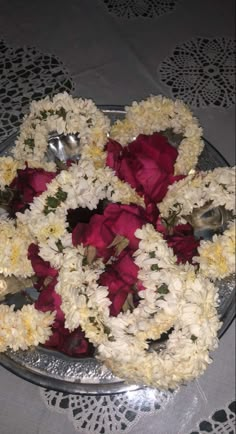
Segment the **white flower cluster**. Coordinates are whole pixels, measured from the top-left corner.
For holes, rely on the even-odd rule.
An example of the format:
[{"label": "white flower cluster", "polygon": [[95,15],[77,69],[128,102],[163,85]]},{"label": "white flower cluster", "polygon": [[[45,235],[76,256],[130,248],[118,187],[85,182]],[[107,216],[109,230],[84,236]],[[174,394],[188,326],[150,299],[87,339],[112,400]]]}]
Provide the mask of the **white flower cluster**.
[{"label": "white flower cluster", "polygon": [[[118,375],[132,381],[164,389],[173,388],[182,383],[194,379],[202,373],[210,362],[209,351],[217,347],[217,332],[220,326],[216,309],[218,302],[217,290],[211,282],[204,278],[196,275],[193,267],[189,265],[183,266],[175,264],[173,253],[156,234],[155,229],[147,225],[137,232],[137,237],[141,239],[136,256],[136,263],[140,268],[139,275],[146,289],[143,293],[143,299],[136,310],[131,314],[119,314],[117,318],[111,318],[109,324],[111,331],[111,342],[105,342],[98,347],[100,358]],[[165,348],[158,352],[149,347],[148,342],[159,338],[163,332],[167,332],[171,328],[173,329],[166,343]]]},{"label": "white flower cluster", "polygon": [[71,331],[75,329],[80,325],[88,336],[92,337],[92,342],[96,345],[101,342],[104,335],[104,319],[108,320],[109,314],[109,308],[110,302],[108,298],[108,291],[106,287],[99,286],[97,282],[100,274],[104,271],[104,265],[99,259],[91,265],[82,265],[85,258],[85,250],[81,245],[77,248],[66,248],[63,253],[63,263],[60,269],[58,283],[55,288],[58,294],[60,294],[62,299],[62,304],[61,306],[66,318],[65,325]]},{"label": "white flower cluster", "polygon": [[[204,371],[210,362],[209,351],[217,347],[217,332],[220,327],[216,309],[218,302],[217,290],[210,281],[201,276],[197,276],[193,266],[188,265],[177,265],[175,256],[160,234],[157,233],[152,225],[146,225],[135,233],[140,240],[135,261],[140,268],[139,277],[147,290],[139,292],[141,300],[137,308],[132,312],[121,313],[116,317],[109,317],[109,308],[108,289],[97,285],[97,279],[102,270],[100,262],[91,268],[82,265],[83,252],[81,246],[77,252],[69,247],[65,253],[56,290],[62,296],[63,304],[63,310],[66,314],[67,326],[73,329],[80,324],[84,330],[88,339],[98,346],[98,356],[113,372],[129,381],[166,389],[175,387],[182,382],[193,379]],[[166,344],[166,348],[158,353],[149,348],[148,341],[157,339],[171,328],[174,328]]]},{"label": "white flower cluster", "polygon": [[176,213],[179,222],[185,223],[186,221],[184,217],[190,215],[194,209],[203,207],[206,203],[211,203],[212,207],[224,206],[226,209],[235,213],[235,167],[225,167],[221,168],[217,168],[212,171],[206,172],[201,172],[191,175],[169,186],[168,192],[162,202],[158,206],[163,218],[167,219]]},{"label": "white flower cluster", "polygon": [[111,128],[110,136],[124,145],[135,139],[140,134],[152,134],[156,132],[160,132],[171,129],[177,134],[181,134],[183,138],[178,148],[179,153],[175,165],[175,174],[188,174],[190,170],[195,168],[200,154],[203,150],[204,144],[201,138],[202,134],[202,130],[199,126],[198,122],[186,105],[182,101],[178,100],[174,101],[165,97],[160,95],[151,97],[138,103],[134,101],[131,107],[126,107],[126,117],[123,121],[118,120]]},{"label": "white flower cluster", "polygon": [[[84,159],[74,164],[67,170],[62,170],[52,181],[47,187],[47,190],[38,197],[35,198],[29,209],[24,214],[20,213],[17,214],[17,220],[22,227],[26,227],[32,238],[36,240],[40,248],[39,254],[44,260],[49,261],[53,267],[59,269],[64,261],[61,249],[72,246],[71,236],[67,230],[68,226],[67,215],[68,209],[84,208],[95,209],[100,201],[105,198],[113,202],[130,203],[141,203],[140,198],[130,186],[122,182],[115,176],[110,168],[96,169],[92,162]],[[117,186],[122,188],[116,190]]]},{"label": "white flower cluster", "polygon": [[33,101],[30,106],[30,113],[25,117],[20,129],[20,135],[16,141],[16,145],[14,149],[14,155],[16,159],[30,159],[40,161],[44,159],[47,150],[49,134],[56,132],[59,134],[71,134],[75,133],[79,135],[81,148],[86,145],[103,148],[106,142],[107,135],[110,127],[110,121],[96,106],[91,99],[74,98],[65,92],[56,95],[51,99],[48,97],[39,101]]},{"label": "white flower cluster", "polygon": [[1,219],[0,222],[0,274],[6,277],[9,276],[23,277],[23,278],[32,276],[34,273],[32,268],[31,263],[27,258],[28,248],[33,240],[25,226],[20,224],[16,226],[14,220],[5,220]]},{"label": "white flower cluster", "polygon": [[[128,381],[166,389],[195,378],[203,372],[211,361],[208,352],[217,347],[217,332],[221,325],[217,316],[218,296],[217,289],[211,280],[231,274],[234,264],[233,253],[235,232],[232,223],[222,236],[215,236],[212,242],[202,241],[199,248],[200,257],[194,259],[200,265],[177,264],[177,259],[159,232],[150,224],[145,225],[134,234],[140,241],[134,256],[135,263],[139,268],[138,278],[146,290],[138,291],[139,303],[132,311],[121,312],[117,317],[110,316],[109,288],[99,285],[99,277],[105,268],[101,259],[88,261],[88,247],[73,246],[67,210],[81,208],[97,209],[99,201],[106,199],[114,203],[144,205],[143,199],[126,183],[119,180],[111,169],[105,166],[105,156],[104,147],[109,129],[109,122],[90,100],[74,99],[66,94],[59,94],[51,100],[47,98],[31,104],[30,114],[24,120],[14,153],[16,158],[4,157],[0,160],[0,190],[12,182],[19,168],[27,167],[24,161],[30,159],[29,167],[45,167],[43,161],[46,151],[49,133],[79,133],[82,149],[81,159],[58,174],[47,186],[47,190],[36,198],[24,213],[18,213],[15,223],[2,216],[0,222],[0,299],[11,290],[9,277],[29,277],[33,275],[33,270],[27,256],[29,244],[33,242],[39,246],[39,256],[59,271],[55,289],[62,299],[61,307],[65,315],[65,327],[72,331],[81,326],[90,342],[97,346],[99,358],[119,376]],[[185,174],[194,168],[203,146],[200,129],[197,121],[185,105],[179,101],[174,102],[164,97],[156,96],[126,108],[126,118],[112,127],[110,135],[124,145],[141,133],[146,134],[173,129],[175,133],[183,135],[174,172]],[[171,186],[166,197],[159,206],[162,216],[167,219],[173,212],[181,221],[196,208],[210,202],[215,206],[223,206],[231,212],[234,208],[234,194],[233,169],[223,168],[210,172],[191,175]],[[26,305],[20,311],[0,303],[0,352],[10,348],[14,350],[45,342],[50,335],[55,314],[38,312],[33,306]],[[170,333],[164,347],[156,351],[151,343],[162,337],[163,333]],[[47,170],[56,170],[54,163],[49,163]]]},{"label": "white flower cluster", "polygon": [[[111,169],[104,166],[103,148],[110,123],[91,101],[77,100],[65,94],[55,96],[52,102],[47,98],[42,101],[32,103],[30,115],[26,119],[21,129],[20,139],[15,149],[16,158],[26,157],[28,167],[37,168],[42,167],[47,170],[55,171],[57,166],[53,163],[48,163],[43,161],[47,137],[46,130],[57,129],[61,132],[59,125],[67,110],[65,132],[79,132],[81,143],[85,146],[79,161],[66,170],[62,170],[48,186],[46,191],[40,196],[35,198],[29,209],[22,213],[18,213],[16,221],[10,221],[1,213],[0,228],[0,274],[1,278],[0,295],[1,299],[13,289],[9,278],[25,278],[34,275],[31,263],[27,258],[29,245],[33,242],[38,243],[40,256],[63,274],[63,264],[67,264],[68,251],[76,253],[77,251],[72,245],[72,238],[68,230],[67,213],[68,209],[84,208],[95,209],[99,201],[106,198],[110,201],[126,204],[133,203],[143,205],[143,199],[127,184],[116,177]],[[26,165],[25,160],[16,160],[11,157],[1,157],[0,162],[0,188],[3,189],[11,183],[16,176],[18,169],[24,169]],[[88,280],[84,287],[90,296],[90,303],[97,299],[97,307],[99,313],[101,299],[100,292],[104,293],[104,289],[97,289],[98,269],[92,273],[88,265],[83,274],[82,267],[77,264],[80,277],[86,282],[86,275]],[[63,296],[63,307],[68,315],[67,324],[69,329],[73,329],[73,322],[70,309],[77,306],[72,303],[67,307],[68,297]],[[4,319],[9,312],[9,331],[15,314],[15,321],[19,323],[20,311],[5,310]],[[26,340],[22,338],[17,345],[9,339],[7,347],[15,348],[25,348]],[[31,127],[30,143],[34,142],[35,147],[27,149],[22,145]],[[15,291],[21,286],[17,280]],[[81,322],[87,316],[81,313]],[[59,281],[58,286],[59,293],[61,285]],[[100,157],[103,164],[98,164]],[[106,306],[111,303],[106,299]],[[90,295],[94,290],[94,298]],[[5,351],[6,345],[1,347]],[[37,134],[33,136],[35,130]],[[42,138],[43,130],[45,134]],[[28,346],[32,344],[28,341]]]},{"label": "white flower cluster", "polygon": [[22,349],[26,349],[30,346],[36,346],[41,343],[42,344],[47,341],[51,333],[51,325],[54,323],[55,313],[46,312],[46,314],[35,309],[33,305],[25,305],[22,309],[15,312],[13,304],[11,307],[2,304],[0,307],[0,352],[3,352],[10,348],[14,350]]},{"label": "white flower cluster", "polygon": [[229,225],[229,226],[222,235],[214,235],[212,241],[208,241],[202,240],[198,249],[199,256],[194,257],[193,260],[197,263],[199,263],[199,267],[201,274],[209,278],[214,281],[217,279],[223,279],[231,274],[235,273],[235,260],[236,248],[235,243],[236,239],[235,228],[235,223],[233,220]]}]

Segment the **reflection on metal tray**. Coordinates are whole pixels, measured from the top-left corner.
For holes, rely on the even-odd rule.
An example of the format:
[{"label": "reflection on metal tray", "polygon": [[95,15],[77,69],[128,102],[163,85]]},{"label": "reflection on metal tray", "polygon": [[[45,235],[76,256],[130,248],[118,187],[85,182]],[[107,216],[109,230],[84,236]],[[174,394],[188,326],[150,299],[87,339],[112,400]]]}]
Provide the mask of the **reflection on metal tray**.
[{"label": "reflection on metal tray", "polygon": [[[5,367],[17,375],[27,380],[44,387],[70,393],[107,394],[116,393],[138,389],[140,386],[127,384],[122,380],[116,377],[99,362],[94,358],[78,359],[66,356],[61,353],[47,349],[41,346],[25,351],[19,351],[15,352],[11,351],[0,355],[0,363]],[[219,314],[223,323],[219,334],[219,338],[223,335],[232,321],[235,315],[235,282],[233,276],[218,282],[220,298]],[[205,140],[205,147],[198,164],[198,168],[202,170],[210,170],[216,167],[222,167],[227,165],[226,161],[212,145]],[[121,106],[102,106],[101,108],[105,114],[109,116],[112,122],[116,120],[124,118],[124,108]],[[16,133],[0,144],[0,155],[7,155],[13,146],[16,138]]]}]

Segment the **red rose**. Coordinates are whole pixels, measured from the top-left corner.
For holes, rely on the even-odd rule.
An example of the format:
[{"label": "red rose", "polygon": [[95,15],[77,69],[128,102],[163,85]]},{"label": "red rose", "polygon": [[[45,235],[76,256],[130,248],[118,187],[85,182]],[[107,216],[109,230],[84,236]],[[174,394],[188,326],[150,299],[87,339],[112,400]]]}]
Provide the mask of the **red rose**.
[{"label": "red rose", "polygon": [[168,234],[166,227],[162,224],[160,220],[158,220],[157,225],[157,230],[162,233],[163,233],[164,237],[167,242],[168,246],[173,249],[174,253],[177,257],[178,263],[185,263],[187,262],[192,263],[192,257],[198,255],[197,247],[199,246],[200,240],[195,239],[193,229],[190,224],[183,224],[172,227],[172,233]]},{"label": "red rose", "polygon": [[176,149],[168,143],[167,139],[159,133],[155,133],[149,136],[141,134],[132,142],[125,147],[123,147],[118,143],[110,139],[107,145],[107,165],[115,170],[117,176],[122,180],[127,182],[142,196],[144,195],[146,202],[160,202],[166,194],[169,185],[176,181],[180,177],[174,177],[174,166],[178,153]]},{"label": "red rose", "polygon": [[54,172],[48,172],[43,169],[37,169],[25,167],[27,168],[21,170],[21,169],[17,171],[17,177],[11,182],[10,188],[16,190],[17,194],[12,203],[11,206],[14,212],[24,209],[27,205],[33,201],[34,197],[41,195],[47,188],[47,184],[51,182],[58,174]]},{"label": "red rose", "polygon": [[57,282],[57,278],[53,278],[51,282],[47,286],[43,286],[43,287],[35,304],[35,308],[43,312],[51,311],[55,311],[56,315],[55,320],[52,327],[52,334],[44,345],[44,346],[48,348],[52,348],[64,353],[70,356],[88,357],[93,355],[94,350],[93,345],[89,343],[80,327],[75,330],[71,332],[64,327],[64,314],[61,308],[61,297],[55,290],[55,286]]},{"label": "red rose", "polygon": [[195,239],[191,225],[179,225],[175,227],[173,235],[166,237],[167,242],[169,247],[172,247],[174,252],[178,259],[178,262],[183,263],[187,262],[192,263],[192,257],[198,255],[197,249],[199,245],[200,241]]},{"label": "red rose", "polygon": [[73,231],[72,236],[73,243],[75,246],[82,243],[85,246],[91,245],[96,247],[98,256],[108,259],[114,250],[108,248],[116,236],[120,235],[128,239],[129,243],[128,248],[132,250],[136,250],[138,246],[139,241],[134,234],[136,230],[144,225],[147,221],[147,216],[145,210],[141,207],[134,205],[130,205],[108,204],[103,215],[93,215],[88,224],[82,223],[78,223]]},{"label": "red rose", "polygon": [[72,332],[71,332],[66,336],[61,344],[57,349],[62,352],[70,356],[83,358],[81,357],[92,357],[94,353],[94,348],[92,344],[87,340],[84,333],[79,326],[77,329]]},{"label": "red rose", "polygon": [[152,223],[155,226],[159,216],[159,210],[155,203],[151,202],[147,204],[145,210],[146,217],[148,222]]},{"label": "red rose", "polygon": [[129,293],[135,294],[134,287],[139,289],[144,289],[141,284],[138,280],[137,276],[139,268],[137,267],[129,253],[125,252],[122,252],[117,261],[106,267],[106,271],[100,276],[100,284],[108,287],[109,291],[109,297],[112,302],[110,309],[111,315],[116,316],[119,314],[124,304]]},{"label": "red rose", "polygon": [[57,283],[57,278],[53,278],[47,286],[45,286],[41,287],[41,291],[37,300],[35,303],[35,308],[43,312],[51,311],[52,312],[56,311],[56,316],[55,320],[61,322],[65,321],[64,320],[64,314],[62,310],[61,309],[61,296],[55,291],[55,287]]},{"label": "red rose", "polygon": [[64,328],[63,324],[59,322],[55,322],[52,328],[52,334],[44,345],[46,348],[50,348],[58,351],[70,356],[82,358],[83,357],[89,357],[93,356],[94,352],[94,348],[92,344],[87,340],[84,334],[80,327],[79,327],[71,333],[68,329]]},{"label": "red rose", "polygon": [[83,332],[80,327],[75,330],[71,333],[68,329],[64,328],[63,324],[59,323],[52,327],[52,334],[44,345],[45,347],[54,349],[65,354],[69,356],[82,358],[83,357],[89,357],[93,356],[94,352],[94,348],[92,344],[87,340]]},{"label": "red rose", "polygon": [[39,255],[39,247],[35,244],[31,243],[28,249],[28,259],[31,261],[32,267],[37,277],[55,277],[58,275],[58,271],[52,267],[51,266],[49,262],[43,260]]}]

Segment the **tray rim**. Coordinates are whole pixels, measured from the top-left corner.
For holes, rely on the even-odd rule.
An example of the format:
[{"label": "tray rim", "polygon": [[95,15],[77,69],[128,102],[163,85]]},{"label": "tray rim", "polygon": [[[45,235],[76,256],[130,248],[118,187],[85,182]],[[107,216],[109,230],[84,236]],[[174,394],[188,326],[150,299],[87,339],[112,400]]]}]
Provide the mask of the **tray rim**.
[{"label": "tray rim", "polygon": [[[4,353],[0,353],[0,364],[10,372],[27,381],[33,384],[60,392],[76,394],[102,395],[111,394],[124,393],[129,391],[133,391],[145,388],[147,386],[137,385],[133,384],[133,385],[128,384],[123,380],[118,380],[114,383],[110,382],[104,383],[90,383],[62,380],[42,374],[40,371],[35,371],[20,364],[6,354]],[[223,336],[230,326],[234,319],[236,314],[235,303],[235,288],[231,293],[229,306],[221,319],[225,319],[218,334],[219,340]],[[103,104],[97,106],[105,113],[115,113],[125,114],[124,105],[115,105]],[[19,132],[16,132],[12,134],[0,144],[0,154],[2,154],[15,140]],[[208,140],[203,137],[205,144],[215,152],[225,164],[226,166],[230,166],[228,162],[224,157]],[[50,352],[54,354],[60,354],[60,352],[48,350],[44,348],[44,353]],[[69,358],[68,356],[63,355],[64,357]],[[88,361],[90,358],[86,358]]]}]

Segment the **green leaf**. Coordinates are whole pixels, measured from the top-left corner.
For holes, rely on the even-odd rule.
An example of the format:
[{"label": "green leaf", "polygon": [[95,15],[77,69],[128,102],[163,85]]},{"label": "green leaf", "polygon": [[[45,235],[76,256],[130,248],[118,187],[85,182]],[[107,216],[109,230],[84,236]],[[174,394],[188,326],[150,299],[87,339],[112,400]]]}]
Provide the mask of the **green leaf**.
[{"label": "green leaf", "polygon": [[195,335],[191,335],[191,340],[194,342],[198,339]]},{"label": "green leaf", "polygon": [[61,202],[65,201],[67,197],[67,193],[65,192],[64,192],[60,187],[55,195],[55,197],[53,196],[48,196],[46,200],[46,205],[44,209],[44,214],[46,215],[50,213],[51,212],[55,212],[55,209],[59,206]]},{"label": "green leaf", "polygon": [[108,335],[111,333],[111,330],[108,326],[104,325],[103,324],[104,329],[104,333]]},{"label": "green leaf", "polygon": [[156,256],[156,255],[155,251],[151,251],[150,253],[149,251],[149,257],[151,258],[155,258]]},{"label": "green leaf", "polygon": [[59,170],[67,170],[68,168],[66,164],[64,162],[60,160],[56,157],[55,160],[56,165]]},{"label": "green leaf", "polygon": [[167,285],[166,284],[162,284],[159,288],[158,286],[157,292],[160,294],[164,294],[164,295],[169,293],[169,290]]},{"label": "green leaf", "polygon": [[154,271],[158,271],[159,269],[158,265],[156,264],[152,264],[151,266],[151,270]]},{"label": "green leaf", "polygon": [[68,194],[65,192],[60,188],[59,188],[55,196],[58,200],[58,201],[63,202],[66,200]]},{"label": "green leaf", "polygon": [[47,215],[51,212],[55,213],[56,209],[52,209],[47,206],[45,206],[43,211],[45,215]]},{"label": "green leaf", "polygon": [[64,248],[62,243],[60,239],[55,243],[57,247],[59,252],[62,253],[63,252],[63,248]]},{"label": "green leaf", "polygon": [[52,196],[48,196],[46,200],[46,206],[48,206],[50,208],[57,208],[57,207],[60,203],[59,199],[55,197]]},{"label": "green leaf", "polygon": [[64,121],[66,118],[67,113],[65,109],[62,107],[60,109],[56,111],[56,114],[61,117],[62,117]]}]

